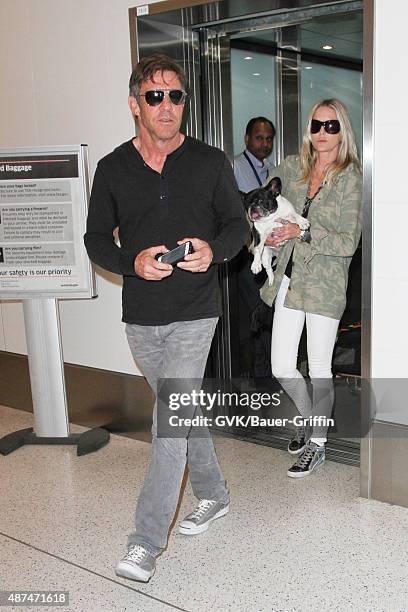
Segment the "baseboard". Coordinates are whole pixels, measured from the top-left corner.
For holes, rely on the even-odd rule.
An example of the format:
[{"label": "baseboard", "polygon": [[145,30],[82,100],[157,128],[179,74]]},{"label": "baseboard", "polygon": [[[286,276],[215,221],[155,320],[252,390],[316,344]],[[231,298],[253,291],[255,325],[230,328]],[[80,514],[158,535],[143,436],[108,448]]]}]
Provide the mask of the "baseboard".
[{"label": "baseboard", "polygon": [[[118,433],[139,433],[136,437],[149,440],[150,436],[151,420],[154,400],[153,395],[144,377],[103,370],[66,363],[64,369],[69,418],[70,422],[89,427],[101,426]],[[27,355],[0,351],[0,404],[30,412],[33,412],[30,381]]]}]

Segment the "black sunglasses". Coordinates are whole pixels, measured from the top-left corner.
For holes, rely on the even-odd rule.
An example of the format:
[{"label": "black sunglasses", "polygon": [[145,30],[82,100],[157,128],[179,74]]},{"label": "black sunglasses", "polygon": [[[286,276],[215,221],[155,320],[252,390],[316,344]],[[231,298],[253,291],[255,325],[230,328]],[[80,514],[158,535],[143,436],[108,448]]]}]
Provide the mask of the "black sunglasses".
[{"label": "black sunglasses", "polygon": [[315,120],[317,119],[311,119],[311,126],[310,130],[312,134],[316,134],[316,133],[320,132],[322,125],[324,128],[326,133],[331,134],[336,134],[340,132],[340,125],[339,121],[335,119],[323,121]]},{"label": "black sunglasses", "polygon": [[176,89],[156,89],[154,90],[149,90],[144,93],[138,95],[145,97],[146,103],[150,106],[156,106],[160,105],[163,101],[166,93],[168,94],[170,100],[173,105],[179,105],[184,103],[187,94],[184,90]]}]

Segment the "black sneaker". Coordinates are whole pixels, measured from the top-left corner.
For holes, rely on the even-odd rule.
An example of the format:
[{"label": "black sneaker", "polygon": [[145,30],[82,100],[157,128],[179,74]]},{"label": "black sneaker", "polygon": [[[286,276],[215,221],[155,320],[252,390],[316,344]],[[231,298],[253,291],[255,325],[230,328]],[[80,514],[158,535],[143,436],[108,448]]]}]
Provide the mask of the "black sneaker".
[{"label": "black sneaker", "polygon": [[296,433],[289,443],[287,449],[289,453],[293,455],[297,455],[301,453],[305,449],[306,445],[306,430],[304,426],[298,426],[296,429]]},{"label": "black sneaker", "polygon": [[306,448],[291,468],[287,472],[288,477],[298,478],[310,475],[312,471],[324,463],[325,459],[325,446],[320,446],[310,441],[306,444]]}]

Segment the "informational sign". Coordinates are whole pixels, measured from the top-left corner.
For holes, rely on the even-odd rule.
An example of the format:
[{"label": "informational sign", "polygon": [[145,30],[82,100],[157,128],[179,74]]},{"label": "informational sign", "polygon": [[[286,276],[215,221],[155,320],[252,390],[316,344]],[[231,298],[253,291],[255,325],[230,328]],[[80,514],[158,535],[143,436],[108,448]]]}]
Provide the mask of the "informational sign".
[{"label": "informational sign", "polygon": [[49,298],[88,298],[95,296],[95,279],[83,242],[89,198],[89,177],[86,145],[7,149],[0,149],[0,299]]}]

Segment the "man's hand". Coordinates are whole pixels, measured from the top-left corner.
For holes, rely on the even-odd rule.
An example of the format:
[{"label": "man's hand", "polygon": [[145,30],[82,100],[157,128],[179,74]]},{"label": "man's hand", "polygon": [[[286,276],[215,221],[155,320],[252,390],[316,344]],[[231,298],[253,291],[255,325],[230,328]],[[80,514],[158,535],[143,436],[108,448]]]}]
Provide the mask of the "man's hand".
[{"label": "man's hand", "polygon": [[193,246],[194,252],[185,256],[184,261],[178,263],[176,267],[192,272],[206,272],[211,264],[213,257],[212,250],[207,242],[197,238],[185,238],[177,242],[178,244],[182,244],[190,240]]},{"label": "man's hand", "polygon": [[169,251],[167,247],[163,245],[151,247],[140,252],[136,257],[134,261],[134,268],[137,275],[146,280],[160,281],[162,279],[171,275],[173,271],[173,266],[169,264],[159,262],[155,259],[155,255]]}]

